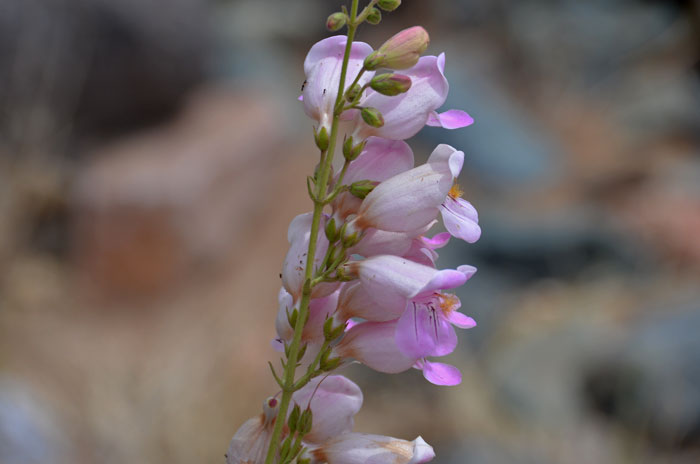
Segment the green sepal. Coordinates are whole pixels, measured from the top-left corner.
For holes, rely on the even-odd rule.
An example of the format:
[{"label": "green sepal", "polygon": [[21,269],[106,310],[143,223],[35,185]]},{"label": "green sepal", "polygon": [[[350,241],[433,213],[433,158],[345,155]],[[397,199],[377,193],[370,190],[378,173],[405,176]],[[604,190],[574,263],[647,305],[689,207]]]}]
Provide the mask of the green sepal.
[{"label": "green sepal", "polygon": [[291,436],[297,430],[301,412],[299,405],[295,403],[293,408],[289,416],[288,421],[288,425]]},{"label": "green sepal", "polygon": [[346,235],[341,238],[341,242],[344,249],[348,249],[351,248],[357,244],[361,240],[361,236],[358,232],[354,232],[354,233],[350,235]]},{"label": "green sepal", "polygon": [[375,187],[377,183],[369,180],[362,180],[353,183],[350,185],[349,190],[352,195],[363,200]]},{"label": "green sepal", "polygon": [[326,130],[325,126],[318,130],[314,132],[314,136],[315,142],[317,146],[320,150],[325,152],[329,146],[329,137],[327,129]]},{"label": "green sepal", "polygon": [[304,355],[305,355],[307,348],[308,345],[307,344],[303,344],[297,356],[297,360],[299,361],[299,360],[303,359]]},{"label": "green sepal", "polygon": [[286,312],[288,321],[289,324],[292,329],[295,329],[299,314],[298,310],[295,308],[290,315],[289,311]]},{"label": "green sepal", "polygon": [[313,414],[310,408],[308,406],[302,413],[299,420],[299,424],[298,429],[301,436],[308,434],[311,430],[313,422]]},{"label": "green sepal", "polygon": [[284,462],[288,456],[291,448],[292,442],[292,435],[290,434],[284,441],[281,447],[280,452],[280,459]]},{"label": "green sepal", "polygon": [[327,372],[335,369],[341,364],[342,360],[339,356],[334,358],[326,359],[327,360],[320,362],[320,367],[322,370]]},{"label": "green sepal", "polygon": [[362,90],[362,88],[359,84],[355,84],[347,90],[345,95],[346,101],[351,102],[355,100]]}]

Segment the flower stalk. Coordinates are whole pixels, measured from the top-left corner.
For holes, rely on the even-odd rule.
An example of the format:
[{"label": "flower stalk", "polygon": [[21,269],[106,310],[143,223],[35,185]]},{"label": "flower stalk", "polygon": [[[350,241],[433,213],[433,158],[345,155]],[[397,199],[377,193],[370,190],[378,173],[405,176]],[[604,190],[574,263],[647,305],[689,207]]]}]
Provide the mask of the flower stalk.
[{"label": "flower stalk", "polygon": [[265,464],[273,464],[277,450],[290,401],[293,393],[302,387],[311,379],[316,368],[328,343],[326,342],[305,375],[299,382],[295,384],[295,376],[301,345],[302,332],[309,314],[309,305],[311,297],[314,259],[316,250],[320,221],[324,206],[333,199],[326,198],[331,167],[334,154],[343,99],[349,59],[352,44],[357,27],[368,15],[369,8],[374,6],[377,0],[372,0],[358,18],[358,10],[359,0],[352,0],[351,8],[347,25],[347,41],[343,61],[327,150],[321,153],[321,165],[316,184],[316,190],[312,199],[314,204],[302,295],[299,310],[299,316],[294,327],[294,335],[288,350],[288,355],[283,376],[282,396],[280,400],[279,411],[272,434],[269,448],[265,460]]}]

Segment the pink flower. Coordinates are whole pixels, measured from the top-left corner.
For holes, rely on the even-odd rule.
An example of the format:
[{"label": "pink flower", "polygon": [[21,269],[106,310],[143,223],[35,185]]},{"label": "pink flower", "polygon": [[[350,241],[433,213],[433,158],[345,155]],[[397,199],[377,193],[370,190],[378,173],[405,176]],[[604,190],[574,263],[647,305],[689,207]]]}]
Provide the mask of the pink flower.
[{"label": "pink flower", "polygon": [[440,206],[444,201],[463,165],[464,154],[448,145],[440,144],[433,152],[425,164],[394,176],[380,183],[363,201],[355,219],[352,223],[354,227],[362,229],[374,228],[394,232],[415,232],[423,228],[436,218]]},{"label": "pink flower", "polygon": [[417,65],[400,73],[411,78],[412,83],[411,87],[407,92],[397,96],[386,96],[369,89],[359,103],[364,107],[373,107],[380,111],[384,120],[384,126],[376,128],[369,126],[358,116],[355,120],[355,135],[361,139],[373,135],[389,139],[400,140],[409,138],[416,134],[427,123],[434,126],[439,126],[450,129],[454,129],[467,126],[473,123],[473,119],[465,112],[457,110],[451,110],[440,115],[434,111],[444,103],[448,93],[449,86],[444,74],[445,58],[444,53],[437,56],[426,56],[419,59]]},{"label": "pink flower", "polygon": [[464,240],[469,243],[474,243],[480,238],[481,230],[478,224],[478,214],[475,208],[468,202],[460,197],[464,194],[456,183],[450,190],[445,200],[440,207],[444,225],[451,235],[457,238]]},{"label": "pink flower", "polygon": [[433,448],[420,437],[411,442],[386,436],[352,433],[345,433],[311,450],[310,454],[312,464],[381,464],[385,463],[400,464],[418,464],[428,462],[435,457]]},{"label": "pink flower", "polygon": [[455,288],[465,283],[468,277],[463,270],[440,270],[399,257],[390,255],[379,255],[364,260],[350,262],[345,265],[350,273],[357,275],[365,290],[369,295],[379,306],[392,308],[401,305],[405,306],[407,302],[418,295],[427,294],[439,289]]},{"label": "pink flower", "polygon": [[415,298],[409,303],[405,311],[398,321],[396,331],[396,342],[398,347],[406,356],[416,358],[423,358],[427,356],[444,356],[455,350],[457,343],[457,338],[453,325],[465,329],[474,327],[476,324],[474,320],[457,311],[461,305],[459,298],[454,295],[439,292]]},{"label": "pink flower", "polygon": [[[339,35],[327,38],[316,43],[310,50],[304,62],[304,69],[306,77],[306,82],[303,88],[303,103],[306,114],[317,121],[330,132],[334,106],[337,96],[343,57],[348,37]],[[362,67],[365,57],[371,53],[372,49],[368,44],[360,42],[352,42],[350,57],[345,84],[346,90],[353,81]],[[373,77],[374,72],[365,72],[358,83],[362,86]]]}]

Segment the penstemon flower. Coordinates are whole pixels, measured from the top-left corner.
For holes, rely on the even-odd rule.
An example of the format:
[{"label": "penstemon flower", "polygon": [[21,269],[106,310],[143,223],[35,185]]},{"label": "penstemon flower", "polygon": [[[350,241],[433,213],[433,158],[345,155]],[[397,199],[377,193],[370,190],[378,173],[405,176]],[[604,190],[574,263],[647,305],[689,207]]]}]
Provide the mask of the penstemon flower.
[{"label": "penstemon flower", "polygon": [[[433,360],[453,352],[458,344],[455,328],[468,329],[477,324],[459,310],[461,303],[450,291],[466,283],[477,270],[465,264],[454,269],[438,269],[438,252],[453,236],[472,244],[481,236],[477,212],[463,197],[456,180],[463,166],[464,153],[446,144],[437,145],[426,163],[415,167],[413,151],[405,141],[426,125],[454,129],[469,126],[473,118],[461,110],[437,111],[445,101],[449,87],[445,73],[445,55],[421,56],[429,44],[429,35],[420,25],[397,33],[376,50],[353,39],[360,23],[379,24],[382,11],[394,11],[401,0],[371,0],[360,12],[358,0],[351,0],[350,9],[332,14],[325,23],[332,32],[347,26],[347,35],[332,36],[313,45],[304,62],[306,81],[301,99],[305,113],[315,122],[315,141],[320,153],[318,168],[306,181],[314,210],[294,217],[288,229],[289,248],[283,263],[273,346],[281,355],[282,374],[270,363],[270,368],[280,390],[264,401],[262,414],[246,421],[233,436],[227,454],[227,464],[363,464],[378,463],[417,464],[433,460],[434,450],[420,436],[412,441],[353,432],[353,418],[362,405],[362,394],[357,384],[333,372],[356,361],[383,373],[398,373],[414,368],[435,385],[457,385],[462,375],[456,367]],[[342,146],[343,168],[332,172],[336,145]],[[440,217],[448,232],[429,235]],[[339,120],[345,120],[346,133],[341,132]]]}]

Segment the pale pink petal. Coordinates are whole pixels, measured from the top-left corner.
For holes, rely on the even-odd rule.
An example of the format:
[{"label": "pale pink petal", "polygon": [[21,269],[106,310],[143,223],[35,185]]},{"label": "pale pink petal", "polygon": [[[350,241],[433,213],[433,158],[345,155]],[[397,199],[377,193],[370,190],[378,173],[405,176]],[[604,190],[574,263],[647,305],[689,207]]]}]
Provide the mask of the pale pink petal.
[{"label": "pale pink petal", "polygon": [[362,180],[367,180],[380,182],[413,168],[414,164],[414,155],[409,145],[402,141],[384,139],[377,137],[369,137],[361,155],[349,165],[344,178],[344,184],[349,184]]},{"label": "pale pink petal", "polygon": [[408,464],[420,464],[430,461],[435,456],[432,448],[420,437],[411,442],[386,436],[354,433],[347,433],[334,438],[309,452],[313,464]]},{"label": "pale pink petal", "polygon": [[438,253],[428,247],[419,239],[414,239],[408,251],[401,256],[415,262],[421,264],[431,267],[435,267],[435,263],[438,258]]},{"label": "pale pink petal", "polygon": [[431,293],[436,290],[450,289],[458,287],[462,285],[467,281],[467,277],[465,273],[458,270],[452,270],[448,269],[438,271],[430,281],[420,290],[419,294]]},{"label": "pale pink petal", "polygon": [[354,423],[353,416],[361,409],[363,398],[361,390],[355,383],[342,376],[335,375],[326,377],[318,377],[312,380],[300,390],[294,393],[292,399],[294,403],[298,404],[303,411],[309,405],[313,415],[311,432],[304,437],[304,442],[316,444],[324,442],[338,435],[351,431]]},{"label": "pale pink petal", "polygon": [[421,358],[428,356],[443,356],[453,352],[457,345],[457,337],[452,325],[433,310],[421,304],[410,303],[398,322],[396,329],[396,343],[400,350],[408,357]]},{"label": "pale pink petal", "polygon": [[437,234],[433,238],[424,237],[420,237],[420,240],[428,247],[432,249],[437,249],[442,248],[447,245],[451,237],[450,232],[445,232]]},{"label": "pale pink petal", "polygon": [[355,223],[360,228],[373,228],[397,232],[412,232],[423,228],[436,218],[439,207],[444,201],[454,181],[455,171],[461,169],[464,154],[447,145],[439,145],[425,164],[390,178],[378,185],[365,199],[360,207]]},{"label": "pale pink petal", "polygon": [[435,269],[406,259],[391,255],[378,255],[361,261],[351,262],[347,265],[350,271],[357,274],[365,290],[375,302],[382,306],[393,307],[401,306],[402,301],[404,306],[408,299],[422,291],[436,276],[440,272]]},{"label": "pale pink petal", "polygon": [[360,282],[350,282],[348,285],[344,286],[340,294],[338,305],[338,317],[342,320],[347,320],[351,318],[356,317],[371,321],[387,321],[396,319],[401,316],[405,308],[406,300],[402,298],[389,301],[394,305],[379,305],[371,296]]},{"label": "pale pink petal", "polygon": [[444,203],[440,207],[444,224],[450,234],[469,243],[474,243],[480,238],[481,230],[478,224],[478,216],[476,211],[470,203],[460,198],[454,199],[448,196]]},{"label": "pale pink petal", "polygon": [[466,127],[474,123],[474,119],[464,111],[452,109],[442,113],[438,113],[434,111],[429,115],[426,125],[434,127],[441,127],[447,129],[456,129]]},{"label": "pale pink petal", "polygon": [[263,464],[270,441],[274,423],[273,419],[277,416],[278,402],[275,398],[267,398],[263,405],[263,413],[256,417],[252,418],[247,421],[237,430],[230,443],[226,456],[226,464],[241,464],[246,463]]},{"label": "pale pink petal", "polygon": [[[312,213],[305,213],[294,218],[290,224],[288,231],[288,238],[290,246],[284,261],[282,273],[282,281],[285,288],[292,296],[295,302],[300,297],[304,278],[312,218]],[[321,265],[328,246],[328,242],[323,231],[325,224],[325,217],[322,218],[318,236],[316,253],[314,261],[314,271]],[[319,285],[314,288],[313,297],[320,297],[330,294],[339,286],[332,282]]]},{"label": "pale pink petal", "polygon": [[383,254],[388,254],[401,256],[408,251],[412,244],[413,240],[413,235],[402,232],[394,232],[375,229],[369,229],[363,236],[361,240],[356,246],[348,251],[352,254],[356,254],[364,257],[368,257]]},{"label": "pale pink petal", "polygon": [[352,358],[379,372],[390,373],[398,373],[406,370],[413,366],[417,359],[405,356],[398,348],[395,341],[396,321],[387,322],[366,322],[356,325],[346,332],[345,336],[334,349],[334,353],[343,358]]},{"label": "pale pink petal", "polygon": [[462,313],[455,311],[449,313],[448,317],[448,321],[452,324],[460,328],[465,329],[469,329],[474,327],[477,325],[473,318],[467,316]]},{"label": "pale pink petal", "polygon": [[[309,52],[304,63],[306,82],[303,89],[303,102],[305,111],[309,117],[317,121],[329,130],[338,89],[344,52],[347,39],[346,36],[333,36],[316,43]],[[350,85],[362,67],[364,59],[372,50],[370,46],[361,42],[353,42],[347,70],[346,88]],[[365,72],[360,81],[361,86],[374,76],[372,72]]]},{"label": "pale pink petal", "polygon": [[278,295],[278,311],[275,323],[276,331],[279,339],[286,341],[292,340],[294,330],[289,325],[287,313],[291,314],[294,308],[294,303],[292,295],[282,286]]},{"label": "pale pink petal", "polygon": [[436,385],[449,386],[458,385],[461,381],[462,378],[461,373],[455,366],[437,362],[430,362],[425,360],[419,364],[425,378],[430,382]]},{"label": "pale pink petal", "polygon": [[329,295],[322,297],[311,299],[309,306],[309,316],[302,333],[302,342],[315,342],[322,343],[324,339],[323,326],[327,317],[331,317],[336,310],[338,304],[338,300],[341,289],[339,288]]},{"label": "pale pink petal", "polygon": [[431,461],[435,456],[433,448],[419,436],[413,442],[413,456],[407,464],[422,464]]},{"label": "pale pink petal", "polygon": [[362,106],[376,107],[382,114],[384,119],[384,126],[377,128],[368,127],[359,117],[357,121],[358,126],[357,133],[361,135],[373,135],[390,139],[401,140],[412,137],[424,126],[430,114],[444,103],[449,89],[449,85],[438,63],[438,57],[432,56],[425,56],[420,58],[418,62],[414,67],[400,72],[411,78],[412,84],[410,89],[401,95],[389,97],[370,90],[361,101]]},{"label": "pale pink petal", "polygon": [[458,271],[463,273],[465,276],[468,281],[477,271],[477,268],[473,266],[469,265],[459,265],[457,269]]}]

